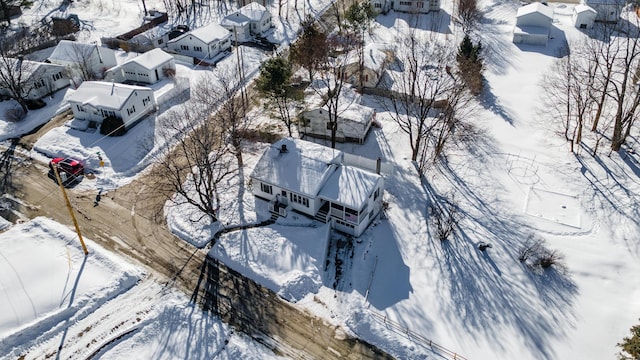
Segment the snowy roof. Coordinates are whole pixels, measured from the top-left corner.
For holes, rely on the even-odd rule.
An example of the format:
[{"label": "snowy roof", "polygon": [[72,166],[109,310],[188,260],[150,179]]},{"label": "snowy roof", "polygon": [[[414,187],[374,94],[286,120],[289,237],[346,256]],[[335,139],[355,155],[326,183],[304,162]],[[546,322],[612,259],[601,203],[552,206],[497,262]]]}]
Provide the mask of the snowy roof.
[{"label": "snowy roof", "polygon": [[135,63],[141,66],[146,69],[151,70],[158,67],[167,62],[173,60],[174,57],[160,49],[155,48],[127,61],[120,66],[130,63]]},{"label": "snowy roof", "polygon": [[218,41],[230,36],[230,32],[226,29],[220,25],[216,23],[211,23],[205,26],[195,29],[171,41],[177,41],[182,38],[190,35],[197,38],[203,42],[208,44],[214,41]]},{"label": "snowy roof", "polygon": [[[331,165],[339,163],[342,156],[341,151],[303,140],[288,138],[283,138],[266,149],[254,168],[251,177],[295,192],[313,197],[317,195]],[[286,145],[286,152],[281,151],[282,145]]]},{"label": "snowy roof", "polygon": [[376,111],[372,108],[355,103],[354,103],[343,106],[339,111],[337,115],[341,118],[361,123],[368,123],[373,115],[373,113]]},{"label": "snowy roof", "polygon": [[223,26],[233,26],[244,25],[250,22],[250,19],[244,15],[237,12],[235,12],[231,14],[224,17],[220,24]]},{"label": "snowy roof", "polygon": [[256,2],[251,2],[238,10],[238,12],[250,19],[252,21],[260,21],[264,13],[268,12],[266,8],[260,4]]},{"label": "snowy roof", "polygon": [[[60,65],[48,63],[39,62],[27,60],[22,60],[22,69],[23,79],[25,75],[28,77],[32,76],[35,73],[44,68],[59,68],[60,71],[64,71],[64,67]],[[15,68],[19,60],[14,58],[7,58],[7,61],[12,63]],[[0,71],[5,67],[1,66]]]},{"label": "snowy roof", "polygon": [[61,40],[56,47],[48,59],[51,61],[60,60],[58,61],[73,62],[77,62],[82,59],[85,59],[91,56],[94,51],[100,51],[100,46],[93,44],[89,44],[66,40]]},{"label": "snowy roof", "polygon": [[377,174],[369,172],[350,166],[340,166],[336,171],[332,173],[320,192],[319,196],[328,200],[339,203],[357,210],[360,210],[370,195],[374,190],[377,183],[381,176]]},{"label": "snowy roof", "polygon": [[[377,72],[382,68],[386,60],[387,56],[377,44],[370,44],[364,47],[364,66]],[[347,63],[358,63],[358,56],[356,51],[354,51],[349,54],[349,58]]]},{"label": "snowy roof", "polygon": [[539,2],[535,2],[518,8],[516,16],[519,17],[534,13],[539,13],[550,19],[553,19],[554,12],[553,8],[550,7]]},{"label": "snowy roof", "polygon": [[75,92],[68,97],[68,101],[77,103],[86,104],[97,107],[120,110],[127,100],[135,91],[142,90],[147,90],[151,91],[151,89],[145,87],[97,81],[84,81]]},{"label": "snowy roof", "polygon": [[574,7],[574,10],[576,13],[591,12],[595,14],[597,13],[597,11],[591,7],[587,5],[583,4],[579,4]]}]

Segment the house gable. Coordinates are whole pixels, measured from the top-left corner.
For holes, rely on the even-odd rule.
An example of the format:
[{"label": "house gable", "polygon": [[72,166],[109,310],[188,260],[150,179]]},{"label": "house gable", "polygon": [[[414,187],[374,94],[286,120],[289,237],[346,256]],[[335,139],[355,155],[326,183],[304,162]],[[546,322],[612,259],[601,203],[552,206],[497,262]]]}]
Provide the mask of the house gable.
[{"label": "house gable", "polygon": [[280,188],[300,194],[315,198],[331,172],[335,170],[335,164],[339,163],[342,156],[342,152],[309,142],[291,138],[285,138],[270,146],[264,153],[254,168],[251,177],[258,181],[274,185]]}]

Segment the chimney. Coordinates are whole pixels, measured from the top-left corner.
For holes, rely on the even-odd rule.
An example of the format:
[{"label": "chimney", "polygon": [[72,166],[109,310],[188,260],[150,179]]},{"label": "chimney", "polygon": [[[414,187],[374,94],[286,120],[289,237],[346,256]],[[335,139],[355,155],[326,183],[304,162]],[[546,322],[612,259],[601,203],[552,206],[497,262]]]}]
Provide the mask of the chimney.
[{"label": "chimney", "polygon": [[287,152],[287,148],[286,144],[281,144],[280,153],[285,153]]}]

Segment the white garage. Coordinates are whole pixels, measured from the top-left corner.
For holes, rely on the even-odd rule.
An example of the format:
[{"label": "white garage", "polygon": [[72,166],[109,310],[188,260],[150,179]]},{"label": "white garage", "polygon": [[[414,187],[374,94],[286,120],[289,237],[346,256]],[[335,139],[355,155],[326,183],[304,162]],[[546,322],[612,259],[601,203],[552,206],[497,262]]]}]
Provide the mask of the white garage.
[{"label": "white garage", "polygon": [[596,10],[589,6],[583,4],[575,5],[572,15],[572,20],[576,28],[583,29],[591,29],[595,21],[597,14]]},{"label": "white garage", "polygon": [[529,4],[518,9],[516,16],[516,25],[514,31],[513,42],[517,44],[542,45],[546,45],[549,38],[549,34],[553,19],[554,14],[553,9],[543,4],[537,2]]}]

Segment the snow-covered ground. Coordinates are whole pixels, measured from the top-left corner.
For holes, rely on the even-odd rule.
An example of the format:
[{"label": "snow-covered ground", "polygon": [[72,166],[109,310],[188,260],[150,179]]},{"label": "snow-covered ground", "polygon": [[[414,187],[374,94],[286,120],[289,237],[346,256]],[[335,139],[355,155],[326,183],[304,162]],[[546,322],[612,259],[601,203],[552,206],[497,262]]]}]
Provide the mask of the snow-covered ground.
[{"label": "snow-covered ground", "polygon": [[[487,53],[487,91],[473,122],[480,131],[474,145],[450,148],[447,165],[429,170],[426,182],[417,177],[405,136],[382,109],[377,108],[381,129],[373,129],[364,145],[339,144],[341,150],[372,158],[381,157],[394,168],[385,175],[387,212],[354,243],[352,259],[343,266],[340,282],[334,283],[335,266],[325,267],[337,250],[327,253],[327,245],[342,241],[301,215],[278,220],[275,225],[224,234],[209,253],[287,298],[403,359],[437,357],[418,335],[472,359],[613,359],[619,342],[640,314],[640,285],[635,276],[640,270],[638,209],[640,186],[634,161],[616,154],[594,158],[569,154],[565,143],[555,134],[553,120],[543,114],[540,83],[565,39],[584,36],[570,24],[571,5],[551,4],[556,10],[552,39],[547,47],[517,46],[510,41],[518,3],[487,2],[480,38]],[[28,256],[60,272],[62,288],[49,292],[54,298],[39,300],[35,310],[20,302],[14,313],[0,317],[2,333],[15,334],[22,325],[53,327],[54,331],[30,332],[23,338],[3,334],[3,345],[13,358],[34,342],[60,343],[62,325],[47,322],[53,315],[60,323],[116,303],[121,296],[149,298],[141,310],[148,312],[137,331],[107,347],[102,357],[171,358],[191,357],[198,358],[261,358],[268,353],[239,336],[220,352],[230,332],[223,324],[198,310],[177,294],[165,294],[159,285],[127,265],[112,259],[113,268],[88,260],[82,274],[89,274],[89,268],[114,283],[141,278],[144,285],[114,287],[88,279],[69,302],[68,295],[79,267],[77,262],[64,263],[65,259],[83,259],[71,232],[40,218],[26,225],[50,233],[63,233],[57,249],[38,257],[19,244],[36,242],[17,225],[8,233],[21,242],[2,239],[2,254],[17,254],[0,259],[0,267],[15,263],[14,256]],[[97,180],[84,180],[79,189],[113,188],[129,182],[149,165],[144,154],[133,156],[118,149],[135,149],[139,139],[152,136],[157,114],[135,127],[125,137],[112,139],[64,128],[53,130],[37,143],[35,156],[66,154],[83,158],[97,171]],[[428,201],[439,196],[454,197],[464,214],[457,239],[442,244],[431,236],[427,213]],[[545,239],[549,247],[563,253],[568,271],[533,272],[517,260],[519,247],[530,235]],[[269,216],[265,204],[245,189],[243,198],[227,198],[221,208],[223,226],[260,221]],[[392,12],[379,18],[372,40],[382,44],[394,44],[394,34],[407,32],[416,19]],[[180,209],[167,208],[168,224],[186,241],[202,246],[197,240],[213,233],[209,225],[186,222]],[[449,18],[451,4],[443,2],[441,37],[460,43]],[[37,291],[17,285],[8,288],[3,277],[7,306]],[[245,180],[266,144],[247,144]],[[293,36],[295,26],[278,26],[282,39]],[[183,68],[183,75],[195,80],[204,69]],[[262,55],[255,53],[243,61],[256,69]],[[33,278],[30,268],[17,272],[24,283]],[[88,310],[79,304],[86,296],[97,299]],[[97,170],[97,151],[106,158],[106,167]],[[484,253],[476,248],[481,241],[493,245]],[[376,101],[365,96],[362,103],[376,108]],[[73,314],[66,318],[61,308],[69,305]],[[430,29],[430,25],[416,24],[418,29]],[[59,257],[47,265],[52,252]],[[102,328],[107,339],[111,328]],[[434,20],[428,15],[419,20]]]}]

